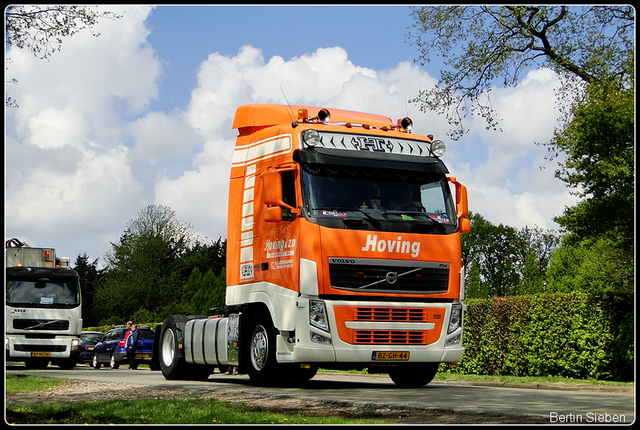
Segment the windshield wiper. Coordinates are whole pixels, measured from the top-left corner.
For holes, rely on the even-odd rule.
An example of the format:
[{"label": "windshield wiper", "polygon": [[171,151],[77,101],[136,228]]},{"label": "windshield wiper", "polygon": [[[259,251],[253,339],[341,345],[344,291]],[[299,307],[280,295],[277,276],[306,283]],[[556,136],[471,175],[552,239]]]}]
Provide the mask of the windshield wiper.
[{"label": "windshield wiper", "polygon": [[[428,216],[424,210],[418,211],[384,211],[383,216],[390,214],[390,215],[409,216],[419,214],[423,216],[430,221],[431,225],[435,226],[438,230],[444,233],[446,230],[445,226],[440,222]],[[415,219],[411,217],[411,219],[402,218],[406,221],[412,221],[418,225],[425,223],[420,219]]]},{"label": "windshield wiper", "polygon": [[337,207],[317,207],[310,210],[332,210],[336,212],[345,212],[349,211],[354,212],[352,211],[358,212],[364,215],[369,221],[373,225],[378,228],[381,228],[381,222],[376,219],[372,216],[359,208]]}]

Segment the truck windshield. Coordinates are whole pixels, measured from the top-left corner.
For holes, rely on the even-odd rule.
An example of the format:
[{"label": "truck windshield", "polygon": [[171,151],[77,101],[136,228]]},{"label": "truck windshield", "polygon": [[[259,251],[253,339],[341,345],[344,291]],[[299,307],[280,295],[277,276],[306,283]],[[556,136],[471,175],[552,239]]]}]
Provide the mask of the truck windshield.
[{"label": "truck windshield", "polygon": [[309,214],[319,220],[325,219],[343,219],[345,224],[351,224],[350,228],[358,228],[358,218],[362,226],[366,223],[366,229],[374,228],[393,231],[414,231],[417,224],[440,233],[453,231],[457,224],[451,192],[443,174],[426,172],[401,171],[367,168],[369,167],[303,164],[302,168],[304,204]]},{"label": "truck windshield", "polygon": [[69,307],[74,307],[80,305],[80,293],[76,282],[70,281],[49,281],[21,280],[7,280],[7,292],[6,301],[7,305],[19,306],[46,307],[62,308]]}]

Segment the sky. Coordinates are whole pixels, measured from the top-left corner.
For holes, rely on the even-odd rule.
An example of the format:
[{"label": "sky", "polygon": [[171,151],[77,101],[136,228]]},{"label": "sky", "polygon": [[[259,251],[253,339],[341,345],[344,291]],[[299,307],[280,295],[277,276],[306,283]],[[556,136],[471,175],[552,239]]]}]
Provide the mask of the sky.
[{"label": "sky", "polygon": [[45,61],[24,50],[10,49],[5,76],[6,93],[17,101],[19,108],[5,108],[5,238],[17,238],[35,247],[55,247],[57,254],[74,260],[84,254],[101,265],[128,225],[148,205],[170,206],[178,220],[190,225],[198,235],[214,240],[226,237],[229,165],[237,131],[230,128],[237,106],[250,103],[298,104],[381,114],[395,120],[408,115],[414,121],[414,134],[431,134],[447,143],[447,152],[442,158],[452,175],[468,187],[469,208],[494,224],[557,230],[553,218],[577,202],[563,182],[553,177],[558,163],[543,160],[547,149],[534,143],[549,141],[559,118],[554,91],[560,83],[554,73],[546,69],[531,69],[515,87],[492,89],[492,102],[500,117],[502,132],[487,131],[482,119],[470,118],[465,124],[471,131],[455,142],[447,137],[447,119],[434,113],[424,113],[408,100],[437,83],[443,59],[436,58],[423,67],[414,62],[420,52],[406,40],[413,22],[409,6],[102,6],[98,8],[124,14],[119,20],[101,20],[94,30],[98,38],[86,30],[64,39],[61,49]]}]

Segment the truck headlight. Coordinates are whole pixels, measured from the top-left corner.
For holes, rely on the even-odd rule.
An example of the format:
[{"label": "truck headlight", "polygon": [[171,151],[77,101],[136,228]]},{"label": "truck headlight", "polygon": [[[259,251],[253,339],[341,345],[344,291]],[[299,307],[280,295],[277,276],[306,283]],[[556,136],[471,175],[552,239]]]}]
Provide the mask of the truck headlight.
[{"label": "truck headlight", "polygon": [[459,328],[462,324],[462,303],[454,303],[452,306],[451,312],[448,329],[447,333],[449,334],[453,332]]},{"label": "truck headlight", "polygon": [[329,332],[329,326],[328,319],[324,302],[320,300],[309,300],[309,321],[311,325],[327,332]]},{"label": "truck headlight", "polygon": [[72,339],[71,344],[71,349],[74,350],[78,349],[80,345],[80,339]]},{"label": "truck headlight", "polygon": [[332,343],[331,338],[320,334],[313,331],[310,331],[310,338],[312,342],[318,343],[326,345],[331,345]]}]

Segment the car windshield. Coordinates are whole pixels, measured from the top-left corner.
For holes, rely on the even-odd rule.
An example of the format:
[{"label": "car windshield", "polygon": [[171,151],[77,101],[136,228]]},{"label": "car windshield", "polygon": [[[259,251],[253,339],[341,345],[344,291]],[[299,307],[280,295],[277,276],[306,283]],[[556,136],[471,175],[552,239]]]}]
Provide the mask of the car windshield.
[{"label": "car windshield", "polygon": [[77,283],[78,282],[68,281],[53,282],[49,281],[19,280],[7,280],[7,292],[6,303],[9,305],[16,305],[42,307],[74,307],[80,305],[80,294]]},{"label": "car windshield", "polygon": [[323,217],[348,217],[352,211],[355,215],[371,219],[390,221],[418,221],[433,223],[440,225],[455,225],[456,219],[450,190],[443,175],[427,172],[396,171],[353,166],[339,166],[303,164],[303,191],[306,207],[312,216]]}]

